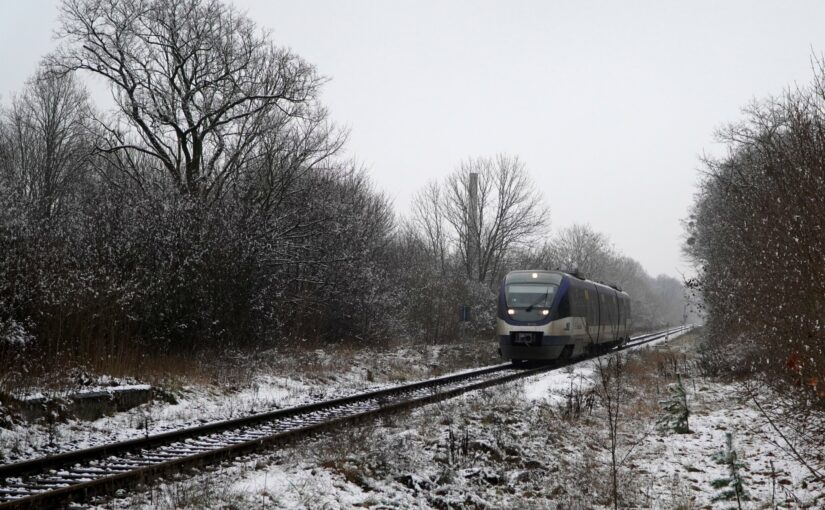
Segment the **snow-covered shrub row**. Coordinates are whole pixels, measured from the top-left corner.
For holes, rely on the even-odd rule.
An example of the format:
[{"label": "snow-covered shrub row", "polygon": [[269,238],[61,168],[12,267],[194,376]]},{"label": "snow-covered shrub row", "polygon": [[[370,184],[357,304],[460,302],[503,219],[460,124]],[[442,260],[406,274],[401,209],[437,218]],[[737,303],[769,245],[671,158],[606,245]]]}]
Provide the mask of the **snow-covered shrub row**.
[{"label": "snow-covered shrub row", "polygon": [[[60,363],[98,367],[120,358],[122,366],[140,362],[144,354],[187,353],[232,345],[262,347],[283,337],[371,338],[373,331],[385,331],[387,299],[401,301],[395,285],[385,277],[385,254],[392,223],[390,205],[355,164],[339,156],[346,134],[331,123],[317,97],[322,80],[310,63],[267,40],[249,19],[223,3],[153,1],[140,5],[122,0],[103,10],[98,2],[66,2],[59,17],[65,45],[48,58],[23,91],[0,109],[0,324],[25,325],[25,337],[15,326],[13,338],[30,340],[0,360],[4,374],[23,351],[39,370],[60,370]],[[80,81],[91,72],[109,82],[117,109],[108,116],[97,113]],[[151,32],[154,37],[177,40],[180,47],[159,47],[143,36]],[[96,51],[125,39],[131,39],[129,52]],[[204,66],[176,65],[173,56],[185,54]]]},{"label": "snow-covered shrub row", "polygon": [[706,173],[686,227],[687,231],[686,251],[696,262],[700,273],[693,284],[701,293],[707,308],[712,346],[747,339],[740,349],[718,349],[718,355],[730,359],[716,364],[737,370],[755,371],[780,390],[793,387],[801,390],[802,401],[825,407],[825,331],[822,324],[825,307],[825,112],[825,62],[819,61],[811,84],[753,104],[744,110],[744,119],[719,130],[718,137],[728,148],[726,156],[705,161]]},{"label": "snow-covered shrub row", "polygon": [[[139,372],[141,364],[168,354],[185,357],[237,347],[259,349],[280,341],[357,339],[366,343],[398,338],[438,341],[492,335],[497,284],[508,269],[523,268],[538,247],[546,247],[531,267],[579,269],[593,277],[623,284],[637,299],[638,324],[671,321],[654,304],[667,302],[678,282],[662,294],[635,261],[614,254],[605,243],[585,246],[567,259],[561,249],[564,233],[551,246],[544,242],[549,213],[518,156],[503,155],[465,160],[451,176],[421,192],[409,222],[397,222],[387,197],[374,189],[364,171],[342,155],[347,135],[331,121],[319,98],[324,79],[310,64],[287,48],[276,45],[244,15],[221,1],[116,0],[105,5],[91,0],[64,1],[59,16],[61,47],[47,58],[24,90],[0,107],[0,324],[14,325],[15,351],[0,358],[5,373],[25,358],[33,370],[59,372],[66,366]],[[81,83],[91,75],[108,83],[115,109],[99,113]],[[458,323],[458,305],[470,307],[470,322]],[[471,192],[470,175],[477,175],[477,193]],[[664,308],[681,313],[682,302]],[[609,266],[584,266],[595,259]]]}]

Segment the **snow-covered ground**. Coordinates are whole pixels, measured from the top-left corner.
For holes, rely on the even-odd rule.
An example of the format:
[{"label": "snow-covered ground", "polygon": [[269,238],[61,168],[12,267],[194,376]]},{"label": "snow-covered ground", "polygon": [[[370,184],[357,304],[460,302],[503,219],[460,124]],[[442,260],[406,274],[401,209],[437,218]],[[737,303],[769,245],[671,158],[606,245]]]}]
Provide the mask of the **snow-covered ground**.
[{"label": "snow-covered ground", "polygon": [[[610,443],[604,406],[598,396],[599,368],[595,360],[588,360],[551,372],[420,408],[366,425],[345,427],[266,454],[248,456],[179,480],[155,483],[150,489],[102,504],[107,508],[382,508],[611,508]],[[737,503],[730,490],[733,475],[742,479],[741,508],[825,508],[825,487],[785,450],[771,427],[733,384],[705,377],[691,369],[694,346],[691,335],[636,351],[625,367],[625,384],[618,438],[618,492],[622,507],[653,508],[737,508]],[[497,361],[475,345],[456,346],[401,347],[377,353],[313,351],[298,354],[250,377],[249,383],[232,389],[213,385],[183,386],[170,392],[177,402],[157,402],[91,422],[70,421],[0,430],[0,451],[25,458],[50,450],[81,447],[175,427],[297,404]],[[679,434],[657,426],[674,371],[684,372],[691,434]],[[736,474],[726,462],[728,433],[736,456]]]},{"label": "snow-covered ground", "polygon": [[[494,355],[496,346],[489,342],[443,345],[401,346],[379,350],[333,347],[329,349],[274,351],[265,354],[242,384],[200,384],[175,381],[160,388],[160,398],[125,412],[116,413],[91,421],[77,420],[65,415],[57,403],[48,414],[49,418],[28,423],[19,416],[5,423],[0,420],[0,463],[16,462],[48,454],[94,446],[160,432],[333,398],[412,380],[423,379],[444,373],[502,362]],[[105,377],[86,381],[69,389],[33,392],[16,396],[21,399],[50,399],[54,397],[66,397],[70,392],[110,390],[114,381]],[[5,414],[0,403],[0,418]]]},{"label": "snow-covered ground", "polygon": [[[593,390],[598,383],[598,368],[593,360],[510,384],[472,393],[368,425],[347,427],[268,454],[251,456],[180,481],[156,484],[152,489],[114,502],[118,508],[232,507],[237,508],[532,508],[611,508],[610,451],[604,408]],[[774,431],[731,384],[688,373],[683,380],[687,391],[690,433],[680,434],[656,426],[663,413],[660,403],[673,379],[670,368],[689,367],[684,341],[648,349],[633,355],[626,367],[626,398],[619,423],[618,472],[620,506],[627,508],[737,508],[735,494],[729,492],[732,474],[727,451],[728,433],[736,456],[736,474],[742,481],[741,508],[825,508],[825,487],[778,444]]]}]

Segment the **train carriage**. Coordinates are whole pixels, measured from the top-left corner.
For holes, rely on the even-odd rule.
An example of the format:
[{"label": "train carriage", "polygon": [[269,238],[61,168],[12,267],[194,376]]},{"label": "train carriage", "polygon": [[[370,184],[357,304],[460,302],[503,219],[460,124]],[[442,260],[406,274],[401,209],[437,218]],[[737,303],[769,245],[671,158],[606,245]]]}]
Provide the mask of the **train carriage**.
[{"label": "train carriage", "polygon": [[499,293],[497,319],[497,333],[500,343],[500,353],[503,358],[515,361],[528,360],[550,360],[573,357],[589,352],[606,349],[620,345],[630,338],[630,297],[617,288],[601,284],[559,271],[527,270],[509,272],[503,281]]}]

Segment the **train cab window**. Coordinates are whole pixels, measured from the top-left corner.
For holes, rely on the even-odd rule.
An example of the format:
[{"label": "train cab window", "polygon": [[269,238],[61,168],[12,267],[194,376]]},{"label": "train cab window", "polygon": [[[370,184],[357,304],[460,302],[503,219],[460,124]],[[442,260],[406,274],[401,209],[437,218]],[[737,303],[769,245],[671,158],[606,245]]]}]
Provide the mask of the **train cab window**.
[{"label": "train cab window", "polygon": [[555,298],[555,294],[558,287],[554,284],[528,283],[514,283],[505,286],[505,298],[508,307],[519,308],[549,308]]}]

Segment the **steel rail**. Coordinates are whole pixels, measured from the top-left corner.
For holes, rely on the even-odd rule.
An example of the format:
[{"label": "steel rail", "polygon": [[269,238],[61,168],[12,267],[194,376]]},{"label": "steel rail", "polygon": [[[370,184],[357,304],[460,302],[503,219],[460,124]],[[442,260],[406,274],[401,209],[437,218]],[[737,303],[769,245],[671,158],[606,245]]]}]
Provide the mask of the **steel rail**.
[{"label": "steel rail", "polygon": [[222,421],[214,422],[202,425],[108,444],[99,446],[71,451],[7,465],[0,465],[0,478],[29,475],[47,469],[69,465],[94,458],[101,458],[179,441],[215,432],[252,425],[264,422],[287,418],[326,408],[342,406],[372,398],[377,398],[403,392],[440,384],[446,384],[511,368],[508,362],[470,371],[458,373],[403,385],[393,386],[333,399]]},{"label": "steel rail", "polygon": [[[374,418],[379,415],[447,399],[463,393],[515,380],[558,368],[558,364],[518,370],[508,363],[484,368],[311,404],[304,405],[106,445],[54,455],[0,467],[0,508],[47,508],[110,493],[117,489],[129,487],[184,468],[204,465],[297,439],[306,435],[329,429],[344,423]],[[670,335],[677,335],[687,328],[683,326],[632,338],[622,349],[630,349]]]}]

